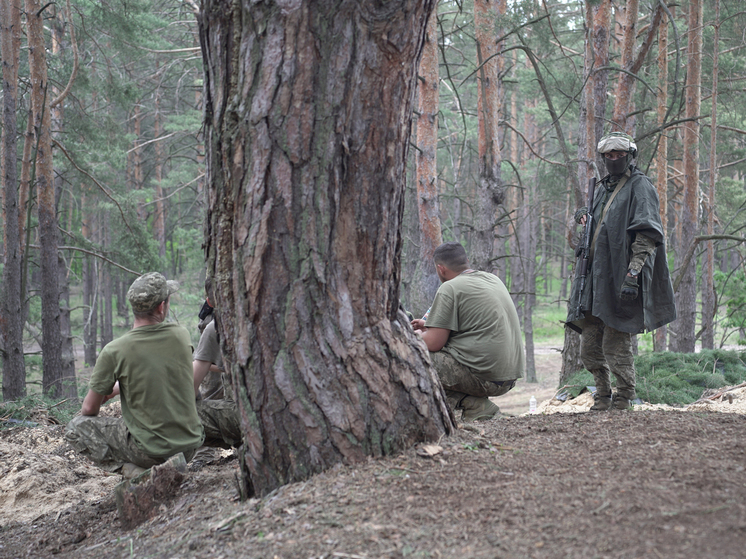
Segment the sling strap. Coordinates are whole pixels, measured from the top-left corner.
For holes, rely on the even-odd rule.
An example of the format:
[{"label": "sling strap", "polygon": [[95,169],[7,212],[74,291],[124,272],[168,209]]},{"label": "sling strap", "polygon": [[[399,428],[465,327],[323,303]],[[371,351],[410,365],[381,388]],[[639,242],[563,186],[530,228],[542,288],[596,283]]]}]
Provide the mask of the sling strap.
[{"label": "sling strap", "polygon": [[626,182],[628,177],[625,174],[620,180],[617,185],[609,199],[606,203],[603,209],[602,213],[601,218],[595,228],[593,238],[590,247],[590,257],[592,261],[595,250],[595,245],[600,231],[600,227],[604,220],[606,216],[608,210],[612,202],[618,193]]}]

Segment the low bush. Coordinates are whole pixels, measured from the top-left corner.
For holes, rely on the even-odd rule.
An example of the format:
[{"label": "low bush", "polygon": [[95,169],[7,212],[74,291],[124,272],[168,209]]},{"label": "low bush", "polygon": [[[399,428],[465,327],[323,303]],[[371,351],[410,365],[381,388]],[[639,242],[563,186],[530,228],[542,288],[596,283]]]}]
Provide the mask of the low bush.
[{"label": "low bush", "polygon": [[[654,404],[666,404],[674,406],[683,406],[698,400],[706,391],[746,382],[746,351],[703,350],[698,353],[689,354],[668,352],[644,354],[636,357],[635,362],[637,377],[637,396],[644,401]],[[584,370],[576,373],[568,380],[566,391],[569,397],[576,397],[585,387],[594,385],[594,381],[590,372]],[[612,374],[612,385],[615,380]]]}]

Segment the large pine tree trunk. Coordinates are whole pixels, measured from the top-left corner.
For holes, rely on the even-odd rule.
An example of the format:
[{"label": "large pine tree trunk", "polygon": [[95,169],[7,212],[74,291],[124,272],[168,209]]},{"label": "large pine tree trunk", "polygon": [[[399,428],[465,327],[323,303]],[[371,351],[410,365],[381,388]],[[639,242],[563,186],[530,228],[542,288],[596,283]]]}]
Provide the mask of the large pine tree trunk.
[{"label": "large pine tree trunk", "polygon": [[0,290],[0,349],[3,366],[3,401],[9,401],[24,397],[26,392],[23,340],[22,240],[21,211],[18,194],[17,151],[17,119],[18,71],[20,60],[21,30],[21,0],[0,0],[0,56],[2,63],[3,118],[2,123],[2,160],[0,164],[2,175],[2,190],[4,226],[3,235],[3,272]]},{"label": "large pine tree trunk", "polygon": [[243,471],[249,490],[262,495],[283,484],[305,478],[336,463],[354,463],[368,456],[394,453],[418,441],[432,440],[453,429],[452,419],[423,344],[417,341],[398,305],[402,215],[405,171],[416,72],[433,1],[407,0],[388,2],[332,0],[252,5],[251,9],[215,0],[205,0],[199,21],[205,62],[208,199],[207,240],[208,266],[213,277],[224,353],[236,386],[244,438]]}]

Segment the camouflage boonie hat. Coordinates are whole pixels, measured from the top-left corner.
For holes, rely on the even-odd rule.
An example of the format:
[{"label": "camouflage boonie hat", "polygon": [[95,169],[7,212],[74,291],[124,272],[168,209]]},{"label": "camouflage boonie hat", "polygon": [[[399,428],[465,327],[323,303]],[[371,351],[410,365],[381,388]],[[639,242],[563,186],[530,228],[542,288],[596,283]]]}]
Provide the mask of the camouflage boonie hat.
[{"label": "camouflage boonie hat", "polygon": [[134,312],[148,312],[165,300],[173,293],[177,291],[179,287],[179,282],[168,280],[161,274],[157,272],[151,272],[143,275],[134,281],[127,293],[127,297],[132,307]]}]

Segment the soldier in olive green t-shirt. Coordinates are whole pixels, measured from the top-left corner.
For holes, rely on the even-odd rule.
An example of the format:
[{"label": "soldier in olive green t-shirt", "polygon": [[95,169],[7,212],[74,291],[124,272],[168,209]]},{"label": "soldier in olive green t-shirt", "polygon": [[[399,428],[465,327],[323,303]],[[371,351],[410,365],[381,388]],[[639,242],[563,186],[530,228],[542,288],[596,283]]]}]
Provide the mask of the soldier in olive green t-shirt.
[{"label": "soldier in olive green t-shirt", "polygon": [[449,242],[438,247],[433,256],[441,283],[426,320],[420,319],[411,321],[413,328],[421,333],[445,390],[448,401],[454,410],[463,410],[463,421],[470,421],[490,419],[499,413],[499,409],[489,398],[507,393],[522,376],[525,368],[525,355],[517,311],[505,286],[496,275],[470,269],[465,250],[459,243]]},{"label": "soldier in olive green t-shirt", "polygon": [[[204,430],[196,409],[193,384],[190,335],[186,329],[173,323],[164,322],[168,310],[170,294],[178,288],[177,283],[168,281],[159,273],[148,273],[135,280],[127,295],[135,315],[134,328],[104,348],[97,361],[81,411],[67,426],[66,438],[74,448],[107,470],[116,471],[129,462],[145,469],[164,462],[171,456],[182,452],[188,462],[204,439]],[[101,404],[117,395],[121,398],[122,418],[98,417]]]}]

